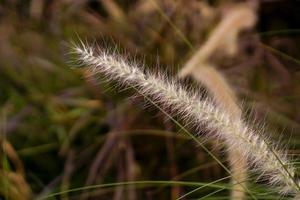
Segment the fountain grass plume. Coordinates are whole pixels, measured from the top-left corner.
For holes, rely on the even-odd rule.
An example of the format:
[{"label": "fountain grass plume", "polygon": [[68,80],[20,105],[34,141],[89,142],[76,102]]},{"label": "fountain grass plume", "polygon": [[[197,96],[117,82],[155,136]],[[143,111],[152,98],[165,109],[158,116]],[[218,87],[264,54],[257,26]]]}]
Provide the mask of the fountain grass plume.
[{"label": "fountain grass plume", "polygon": [[156,73],[155,75],[146,70],[137,63],[132,62],[115,52],[95,46],[89,46],[82,42],[78,45],[73,45],[71,53],[75,54],[76,58],[76,64],[79,66],[86,66],[86,70],[93,76],[104,75],[107,79],[115,81],[122,85],[126,85],[135,88],[139,94],[149,97],[154,102],[169,110],[174,115],[179,116],[185,123],[192,124],[195,128],[205,127],[207,133],[207,137],[222,139],[230,149],[238,151],[245,157],[251,166],[252,170],[256,171],[259,175],[267,178],[269,184],[283,194],[299,193],[299,185],[295,178],[295,168],[291,165],[287,155],[284,151],[279,150],[276,145],[271,144],[268,140],[262,138],[263,130],[256,130],[247,125],[242,119],[237,119],[231,116],[230,113],[226,113],[221,107],[214,105],[210,99],[202,98],[201,94],[189,91],[183,86],[173,79],[167,79],[165,75]]}]

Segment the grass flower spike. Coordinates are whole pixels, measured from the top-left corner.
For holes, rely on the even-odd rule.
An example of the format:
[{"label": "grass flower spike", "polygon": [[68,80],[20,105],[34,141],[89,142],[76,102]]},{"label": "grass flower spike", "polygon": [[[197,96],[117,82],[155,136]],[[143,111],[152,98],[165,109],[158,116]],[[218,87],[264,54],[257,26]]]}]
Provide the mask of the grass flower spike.
[{"label": "grass flower spike", "polygon": [[299,193],[299,186],[295,179],[295,169],[290,163],[285,153],[280,151],[264,139],[261,138],[261,134],[256,130],[249,127],[240,119],[232,120],[233,118],[219,107],[211,103],[210,99],[203,99],[200,94],[189,92],[181,85],[174,80],[167,80],[164,75],[154,75],[141,68],[137,63],[130,62],[119,55],[102,49],[92,47],[82,44],[73,46],[73,52],[78,58],[77,63],[83,66],[88,66],[87,70],[93,75],[103,74],[109,79],[116,81],[123,85],[134,87],[140,94],[151,98],[154,102],[159,104],[165,108],[169,108],[173,113],[181,118],[188,123],[193,122],[194,127],[205,127],[207,131],[208,137],[222,139],[226,144],[230,148],[240,152],[260,175],[268,178],[269,184],[280,189],[280,193]]}]

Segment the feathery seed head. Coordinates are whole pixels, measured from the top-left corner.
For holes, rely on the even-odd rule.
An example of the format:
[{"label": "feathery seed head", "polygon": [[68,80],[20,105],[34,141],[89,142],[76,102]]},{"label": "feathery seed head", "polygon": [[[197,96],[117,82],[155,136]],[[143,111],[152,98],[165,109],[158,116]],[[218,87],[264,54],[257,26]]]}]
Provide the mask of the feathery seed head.
[{"label": "feathery seed head", "polygon": [[149,97],[156,103],[170,109],[175,115],[179,115],[185,122],[191,123],[196,126],[203,125],[207,128],[208,137],[214,137],[221,138],[229,147],[238,151],[252,164],[254,170],[267,177],[270,185],[274,186],[278,186],[280,190],[283,194],[288,193],[299,193],[299,185],[295,178],[295,169],[289,162],[285,153],[280,152],[265,139],[261,138],[257,131],[249,127],[240,119],[234,119],[222,109],[215,105],[208,99],[203,99],[199,94],[189,92],[182,86],[175,81],[169,81],[162,75],[154,75],[139,68],[136,63],[131,63],[115,53],[110,53],[105,50],[90,47],[81,42],[81,45],[74,45],[73,52],[78,58],[77,64],[88,66],[87,70],[93,75],[102,74],[108,78],[130,86],[135,88],[139,94]]}]

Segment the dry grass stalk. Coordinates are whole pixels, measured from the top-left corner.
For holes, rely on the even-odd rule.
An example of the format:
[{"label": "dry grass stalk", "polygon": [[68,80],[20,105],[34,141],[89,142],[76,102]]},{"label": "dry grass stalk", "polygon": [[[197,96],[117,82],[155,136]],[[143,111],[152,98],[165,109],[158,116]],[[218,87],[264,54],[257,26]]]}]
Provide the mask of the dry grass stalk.
[{"label": "dry grass stalk", "polygon": [[260,175],[266,177],[270,185],[277,189],[282,193],[299,193],[299,185],[295,178],[295,171],[294,167],[290,162],[285,152],[278,149],[276,145],[272,145],[268,140],[261,137],[263,130],[257,130],[250,127],[241,119],[237,119],[233,120],[233,117],[218,106],[211,103],[210,99],[201,99],[201,95],[194,93],[188,91],[174,80],[167,80],[164,74],[154,75],[139,68],[137,63],[132,63],[115,53],[111,53],[106,50],[101,49],[97,49],[87,46],[82,43],[81,46],[73,46],[73,52],[78,58],[77,63],[80,67],[81,65],[90,66],[86,69],[93,75],[96,76],[100,74],[104,75],[110,80],[118,81],[122,85],[132,86],[140,95],[151,97],[152,101],[159,104],[168,109],[174,114],[182,118],[187,124],[191,124],[195,127],[206,127],[208,137],[219,138],[227,144],[229,149],[236,150],[240,152]]},{"label": "dry grass stalk", "polygon": [[0,194],[4,196],[5,198],[6,194],[8,198],[14,200],[22,199],[26,200],[31,199],[31,189],[29,185],[26,181],[24,177],[25,177],[24,170],[22,162],[13,147],[8,141],[4,140],[0,140],[3,150],[3,154],[1,151],[0,155],[0,159],[1,159],[3,163],[5,159],[4,156],[12,162],[15,168],[15,171],[11,171],[10,169],[6,169],[2,166],[1,165],[2,169],[0,169],[0,186],[1,184]]},{"label": "dry grass stalk", "polygon": [[[192,75],[194,79],[205,86],[213,96],[216,102],[223,107],[226,112],[230,113],[234,120],[237,119],[241,119],[241,111],[237,103],[234,93],[221,74],[215,69],[207,63],[210,57],[215,51],[219,49],[229,55],[234,55],[237,50],[237,39],[238,33],[242,30],[253,26],[256,20],[256,16],[253,8],[246,4],[241,4],[231,9],[228,13],[216,28],[206,42],[192,57],[179,72],[179,77],[184,77],[190,74]],[[231,165],[231,169],[233,177],[233,186],[231,194],[231,199],[235,199],[240,200],[245,199],[245,192],[247,175],[246,171],[247,165],[246,161],[242,154],[234,150],[234,151],[228,150],[228,158]],[[237,180],[241,184],[236,184]]]},{"label": "dry grass stalk", "polygon": [[[236,102],[236,98],[233,92],[228,84],[221,74],[215,69],[211,66],[203,66],[194,69],[192,75],[194,79],[205,86],[212,95],[217,103],[227,112],[231,114],[232,120],[241,120],[241,110]],[[228,159],[230,163],[232,175],[233,176],[232,181],[233,187],[231,193],[231,199],[241,200],[245,198],[245,192],[247,175],[246,171],[247,167],[246,161],[242,154],[235,150],[230,150],[229,148],[228,155]],[[238,181],[241,184],[237,184]]]}]

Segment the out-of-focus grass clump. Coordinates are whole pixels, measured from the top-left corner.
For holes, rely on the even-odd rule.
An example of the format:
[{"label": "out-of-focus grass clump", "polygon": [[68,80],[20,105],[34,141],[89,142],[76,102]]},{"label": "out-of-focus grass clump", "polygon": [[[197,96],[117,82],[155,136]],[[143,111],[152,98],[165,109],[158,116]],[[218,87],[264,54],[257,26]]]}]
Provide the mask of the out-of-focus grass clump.
[{"label": "out-of-focus grass clump", "polygon": [[[124,93],[131,92],[115,90],[114,86],[103,81],[98,85],[98,81],[87,77],[83,79],[81,70],[70,70],[67,62],[70,58],[68,46],[70,40],[76,40],[78,36],[107,45],[116,43],[130,54],[142,60],[145,54],[147,64],[156,66],[158,56],[162,66],[169,66],[167,70],[174,74],[209,36],[212,30],[235,2],[231,1],[178,1],[160,0],[114,1],[110,0],[88,1],[51,0],[11,1],[7,0],[0,3],[0,122],[2,149],[1,153],[0,190],[1,196],[7,199],[29,199],[33,197],[44,197],[52,193],[89,185],[117,182],[145,180],[170,180],[164,184],[156,182],[90,190],[84,189],[78,192],[61,194],[60,198],[71,199],[83,198],[120,199],[175,199],[204,183],[210,185],[194,192],[189,197],[204,196],[211,193],[212,197],[229,197],[229,179],[215,183],[210,182],[223,178],[226,172],[205,151],[197,147],[186,136],[176,133],[182,131],[154,107],[144,110],[141,98],[126,99]],[[258,9],[258,24],[255,29],[242,32],[238,39],[238,55],[230,58],[217,53],[213,56],[214,64],[225,74],[246,108],[253,108],[253,115],[259,119],[265,118],[270,127],[277,135],[270,135],[276,139],[280,138],[293,149],[299,149],[300,113],[300,72],[299,31],[288,29],[296,29],[299,18],[296,2],[269,1],[255,5]],[[260,199],[272,198],[272,194],[261,194],[265,189],[258,184],[249,186]],[[222,148],[213,143],[208,142],[209,147],[219,159],[226,163]],[[298,151],[292,149],[289,153],[297,155]],[[171,181],[187,181],[175,184]]]}]

